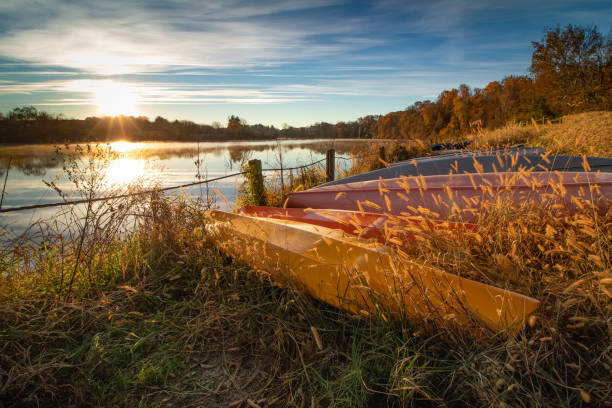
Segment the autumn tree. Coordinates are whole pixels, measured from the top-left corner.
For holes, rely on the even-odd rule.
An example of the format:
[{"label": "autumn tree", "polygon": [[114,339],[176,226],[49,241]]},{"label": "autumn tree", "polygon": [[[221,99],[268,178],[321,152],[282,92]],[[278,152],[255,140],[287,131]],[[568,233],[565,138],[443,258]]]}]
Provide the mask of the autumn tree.
[{"label": "autumn tree", "polygon": [[246,121],[232,114],[228,119],[227,129],[234,137],[241,136],[247,137],[248,130]]},{"label": "autumn tree", "polygon": [[556,113],[561,114],[596,109],[610,109],[612,89],[610,81],[610,72],[612,39],[605,40],[595,27],[588,27],[576,26],[570,24],[562,30],[560,27],[545,30],[545,35],[541,42],[532,42],[534,48],[530,70],[534,77],[539,95],[543,95]]}]

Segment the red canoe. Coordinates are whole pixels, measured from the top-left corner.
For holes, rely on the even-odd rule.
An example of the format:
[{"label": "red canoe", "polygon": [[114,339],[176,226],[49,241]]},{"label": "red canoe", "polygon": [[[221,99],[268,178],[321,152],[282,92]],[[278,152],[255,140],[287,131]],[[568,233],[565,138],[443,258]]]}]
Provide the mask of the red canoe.
[{"label": "red canoe", "polygon": [[400,245],[406,240],[415,241],[416,235],[449,234],[455,237],[460,237],[463,231],[476,229],[476,225],[465,223],[455,223],[429,219],[421,217],[409,217],[379,214],[367,212],[327,209],[299,208],[281,208],[254,206],[244,206],[237,211],[243,215],[296,221],[321,226],[332,229],[339,229],[347,233],[366,238],[373,238],[381,242],[391,241]]},{"label": "red canoe", "polygon": [[586,204],[593,204],[600,207],[609,207],[612,200],[612,173],[574,172],[540,172],[536,173],[514,172],[492,173],[402,177],[393,179],[359,182],[322,187],[289,194],[288,207],[302,208],[337,209],[408,216],[423,216],[436,219],[445,219],[450,218],[467,222],[475,222],[484,209],[495,207],[503,208],[534,204],[540,206],[553,209],[563,207],[574,213]]}]

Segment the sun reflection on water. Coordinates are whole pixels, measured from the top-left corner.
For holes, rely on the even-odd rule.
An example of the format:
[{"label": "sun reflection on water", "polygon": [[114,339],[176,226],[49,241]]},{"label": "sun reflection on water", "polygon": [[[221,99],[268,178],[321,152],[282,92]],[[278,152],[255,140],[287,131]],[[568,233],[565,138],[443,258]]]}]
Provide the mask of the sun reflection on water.
[{"label": "sun reflection on water", "polygon": [[112,151],[120,153],[124,153],[133,151],[139,149],[143,147],[143,143],[139,143],[124,141],[116,141],[118,142],[114,142],[110,143],[110,147]]},{"label": "sun reflection on water", "polygon": [[119,158],[119,159],[112,161],[106,170],[106,180],[109,185],[129,184],[134,182],[145,175],[145,160],[139,159]]}]

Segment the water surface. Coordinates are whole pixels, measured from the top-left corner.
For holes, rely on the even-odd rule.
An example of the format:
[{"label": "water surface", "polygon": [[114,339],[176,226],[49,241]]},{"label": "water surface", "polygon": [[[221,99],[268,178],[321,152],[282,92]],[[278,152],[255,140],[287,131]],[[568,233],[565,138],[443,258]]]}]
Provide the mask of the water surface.
[{"label": "water surface", "polygon": [[[104,166],[105,178],[109,191],[123,185],[135,182],[144,185],[155,185],[161,188],[194,182],[203,179],[211,179],[239,172],[241,163],[251,159],[260,159],[264,169],[283,167],[287,168],[303,165],[323,159],[328,149],[335,149],[337,155],[346,157],[372,140],[324,140],[294,140],[208,143],[146,142],[141,143],[117,142],[99,147],[112,149],[115,157]],[[7,167],[10,159],[11,164],[4,195],[3,208],[51,203],[63,201],[56,191],[45,183],[54,182],[69,200],[82,198],[68,179],[61,155],[57,153],[58,145],[2,145],[0,149],[0,181],[4,182]],[[228,204],[217,196],[215,189],[227,199],[230,207],[235,202],[238,186],[244,181],[240,175],[211,183],[208,190],[205,186],[196,186],[174,191],[195,198],[212,193],[219,208],[227,209]],[[58,212],[58,207],[0,214],[0,225],[10,225],[12,230],[19,231],[39,219],[52,219]],[[350,161],[340,160],[335,161],[340,168],[350,167]],[[58,147],[64,152],[74,152],[75,145]],[[274,172],[263,172],[266,178],[274,177]],[[101,187],[100,194],[104,194],[105,186]]]}]

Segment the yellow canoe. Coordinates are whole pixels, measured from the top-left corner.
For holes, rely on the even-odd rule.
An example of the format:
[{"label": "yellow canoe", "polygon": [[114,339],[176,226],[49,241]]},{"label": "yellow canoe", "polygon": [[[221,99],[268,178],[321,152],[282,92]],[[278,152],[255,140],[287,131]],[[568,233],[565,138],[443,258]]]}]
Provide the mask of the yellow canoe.
[{"label": "yellow canoe", "polygon": [[290,283],[316,298],[339,308],[358,314],[384,313],[396,318],[415,318],[438,324],[447,322],[466,323],[475,321],[495,331],[508,330],[515,333],[521,330],[529,316],[540,304],[536,299],[451,274],[416,261],[401,251],[395,251],[385,246],[346,235],[341,231],[290,220],[252,217],[218,211],[208,211],[209,228],[221,249],[231,256],[241,259],[257,270],[267,274],[277,283],[283,285]]}]

